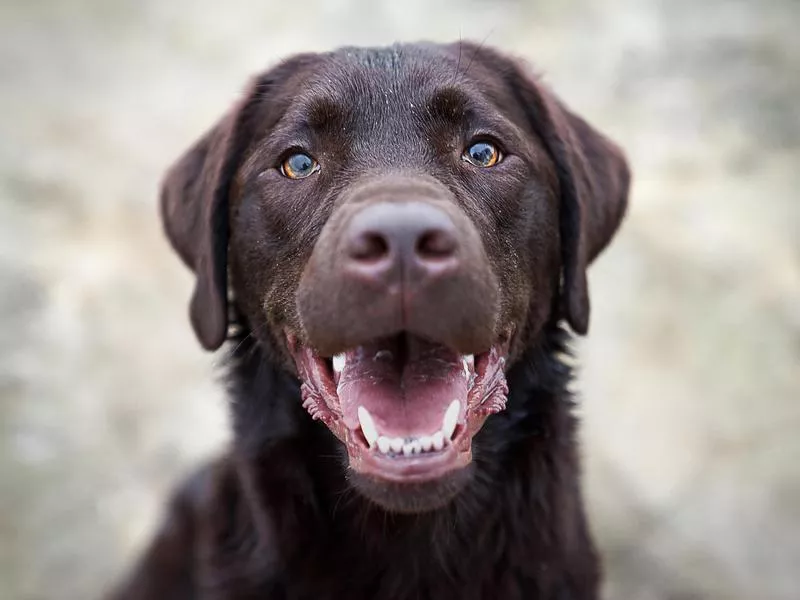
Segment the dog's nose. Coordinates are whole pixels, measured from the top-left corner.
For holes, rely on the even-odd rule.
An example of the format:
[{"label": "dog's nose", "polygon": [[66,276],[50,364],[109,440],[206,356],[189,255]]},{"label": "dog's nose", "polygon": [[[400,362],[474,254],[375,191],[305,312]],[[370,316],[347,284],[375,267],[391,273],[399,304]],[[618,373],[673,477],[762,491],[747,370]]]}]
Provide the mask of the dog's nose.
[{"label": "dog's nose", "polygon": [[370,205],[360,211],[352,218],[346,233],[346,252],[347,270],[362,277],[379,280],[395,277],[414,280],[444,274],[453,270],[458,265],[458,233],[453,222],[446,213],[432,205],[420,202],[399,203],[389,202]]}]

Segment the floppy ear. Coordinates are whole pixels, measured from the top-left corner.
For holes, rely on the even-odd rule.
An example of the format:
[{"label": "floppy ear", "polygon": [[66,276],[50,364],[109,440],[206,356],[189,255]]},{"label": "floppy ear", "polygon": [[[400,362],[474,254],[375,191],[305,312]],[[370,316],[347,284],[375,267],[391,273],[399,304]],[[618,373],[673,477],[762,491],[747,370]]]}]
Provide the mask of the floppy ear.
[{"label": "floppy ear", "polygon": [[254,81],[242,100],[236,105],[208,132],[187,151],[168,171],[163,181],[161,191],[161,213],[168,239],[185,264],[193,270],[196,276],[195,288],[190,303],[190,319],[198,339],[205,349],[214,350],[220,347],[227,337],[228,314],[227,307],[228,196],[230,185],[242,154],[246,148],[250,114],[264,87],[263,82]]},{"label": "floppy ear", "polygon": [[227,247],[228,237],[227,194],[235,162],[233,157],[236,117],[235,109],[203,137],[169,169],[162,184],[161,195],[161,211],[167,237],[185,264],[196,273],[195,287],[190,303],[190,319],[201,345],[208,350],[215,350],[225,341],[227,328]]},{"label": "floppy ear", "polygon": [[273,95],[281,84],[317,60],[319,56],[310,52],[292,56],[252,80],[241,100],[209,131],[188,150],[168,171],[162,183],[160,206],[167,237],[184,262],[196,274],[196,283],[190,303],[190,320],[200,343],[206,350],[216,350],[226,340],[228,325],[227,266],[228,242],[228,198],[232,180],[257,127],[265,127],[271,124],[255,120],[257,116],[276,117],[261,110],[265,100],[274,100]]},{"label": "floppy ear", "polygon": [[608,244],[619,226],[626,208],[630,181],[630,172],[622,151],[612,142],[559,102],[549,90],[531,76],[519,64],[513,63],[510,75],[512,87],[527,114],[531,126],[544,145],[555,164],[560,191],[560,230],[563,268],[562,311],[571,327],[576,333],[585,334],[588,330],[590,307],[586,269],[592,261]]}]

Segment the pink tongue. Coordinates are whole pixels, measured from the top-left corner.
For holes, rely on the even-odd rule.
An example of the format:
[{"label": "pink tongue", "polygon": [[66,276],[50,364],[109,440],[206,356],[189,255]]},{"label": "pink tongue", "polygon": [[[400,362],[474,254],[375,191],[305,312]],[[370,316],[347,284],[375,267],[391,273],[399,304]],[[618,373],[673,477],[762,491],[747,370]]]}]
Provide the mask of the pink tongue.
[{"label": "pink tongue", "polygon": [[400,337],[364,345],[346,353],[346,363],[338,381],[338,393],[346,425],[354,430],[358,425],[357,408],[362,405],[368,410],[382,435],[401,437],[432,434],[441,429],[443,417],[449,405],[457,398],[462,405],[459,418],[463,417],[467,394],[467,380],[460,356],[445,347],[406,335],[404,344]]}]

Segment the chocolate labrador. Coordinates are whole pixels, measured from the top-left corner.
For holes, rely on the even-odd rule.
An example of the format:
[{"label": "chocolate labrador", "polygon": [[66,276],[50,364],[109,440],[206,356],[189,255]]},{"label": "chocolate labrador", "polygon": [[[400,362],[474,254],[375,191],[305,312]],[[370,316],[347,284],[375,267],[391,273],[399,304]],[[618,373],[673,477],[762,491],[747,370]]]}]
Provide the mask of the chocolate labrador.
[{"label": "chocolate labrador", "polygon": [[189,314],[200,343],[209,351],[227,344],[233,439],[229,453],[194,476],[174,497],[160,532],[116,599],[597,599],[600,567],[583,512],[573,401],[566,388],[572,374],[564,360],[570,333],[586,334],[589,322],[588,265],[609,242],[625,212],[630,175],[621,150],[559,101],[519,63],[494,50],[467,43],[415,44],[294,56],[255,78],[240,101],[167,172],[160,204],[169,241],[197,278]]}]

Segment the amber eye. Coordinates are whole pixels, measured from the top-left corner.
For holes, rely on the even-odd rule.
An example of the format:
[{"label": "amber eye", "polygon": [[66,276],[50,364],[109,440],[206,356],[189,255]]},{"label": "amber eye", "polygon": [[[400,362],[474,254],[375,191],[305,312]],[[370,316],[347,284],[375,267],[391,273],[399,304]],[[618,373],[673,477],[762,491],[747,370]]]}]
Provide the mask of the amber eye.
[{"label": "amber eye", "polygon": [[469,146],[465,151],[462,158],[476,166],[487,168],[494,166],[501,160],[501,154],[498,148],[492,143],[485,141],[480,141]]},{"label": "amber eye", "polygon": [[288,178],[293,179],[302,179],[316,172],[320,169],[318,162],[308,155],[304,153],[299,152],[290,155],[281,163],[280,168],[281,173]]}]

